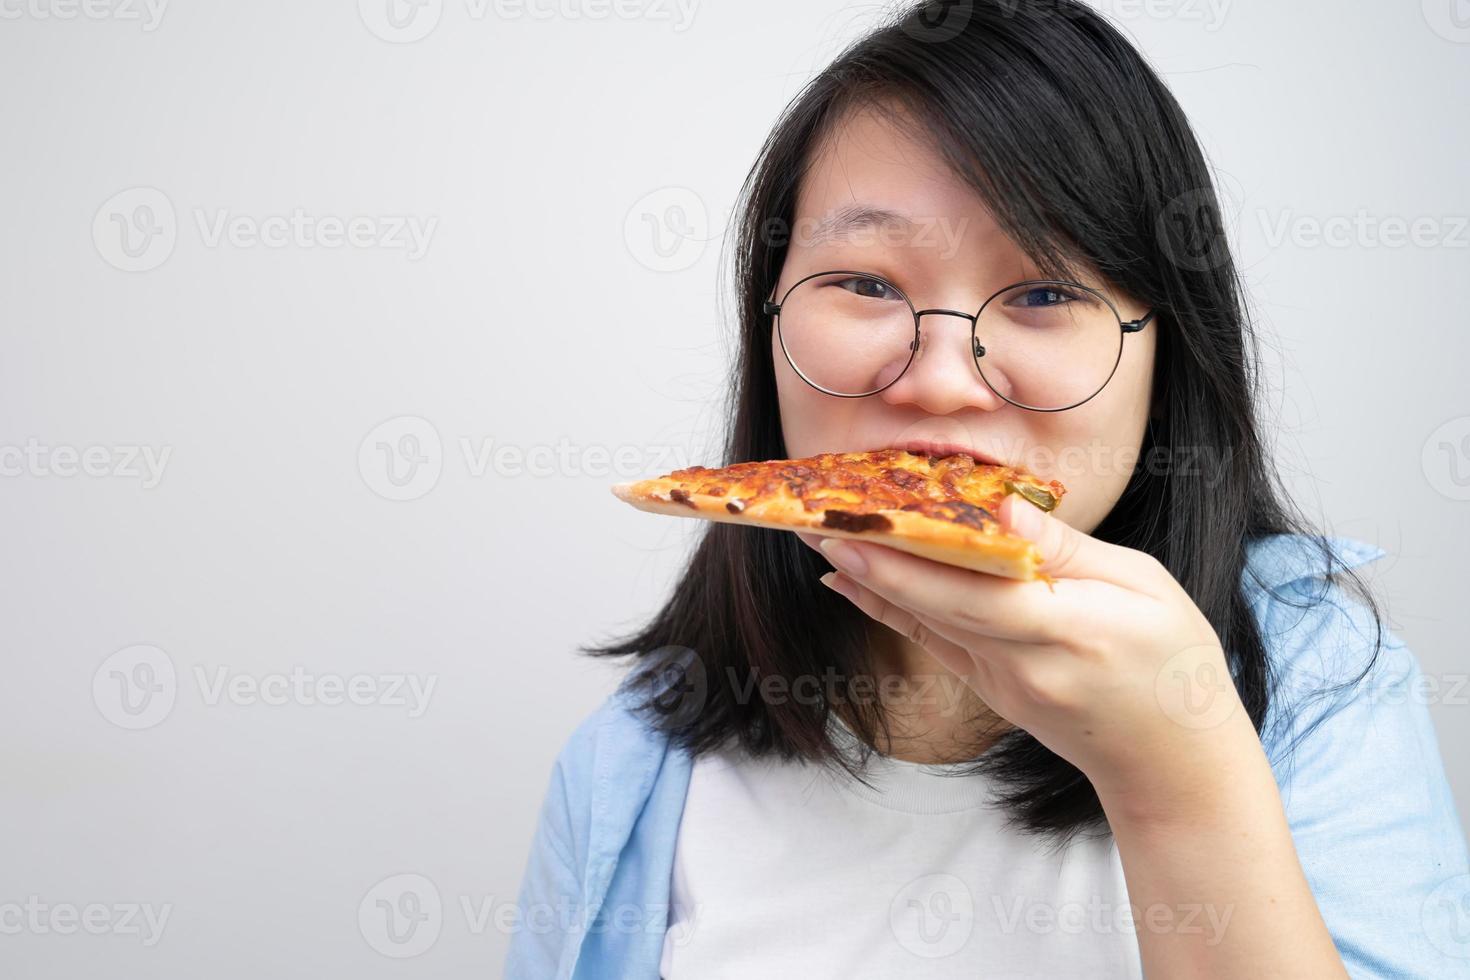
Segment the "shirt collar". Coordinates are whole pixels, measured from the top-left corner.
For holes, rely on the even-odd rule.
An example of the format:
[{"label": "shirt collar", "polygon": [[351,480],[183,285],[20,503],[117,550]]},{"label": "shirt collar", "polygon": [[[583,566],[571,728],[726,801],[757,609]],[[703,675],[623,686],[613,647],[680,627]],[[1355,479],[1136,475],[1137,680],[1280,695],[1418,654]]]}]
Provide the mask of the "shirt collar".
[{"label": "shirt collar", "polygon": [[[1302,579],[1323,575],[1341,568],[1355,568],[1384,556],[1387,552],[1383,549],[1363,541],[1346,537],[1292,534],[1272,534],[1249,539],[1246,546],[1247,558],[1244,579],[1247,590],[1274,589]],[[1323,543],[1331,550],[1337,564],[1330,568],[1322,550]]]}]

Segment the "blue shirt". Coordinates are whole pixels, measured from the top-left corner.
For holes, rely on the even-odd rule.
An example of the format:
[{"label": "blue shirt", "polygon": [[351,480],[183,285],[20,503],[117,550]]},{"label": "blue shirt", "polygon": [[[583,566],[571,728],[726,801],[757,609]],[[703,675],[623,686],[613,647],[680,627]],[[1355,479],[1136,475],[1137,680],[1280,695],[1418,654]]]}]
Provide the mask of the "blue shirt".
[{"label": "blue shirt", "polygon": [[[1373,673],[1335,698],[1309,696],[1321,688],[1359,677],[1373,648],[1374,624],[1369,612],[1324,579],[1319,554],[1297,535],[1272,535],[1249,542],[1244,584],[1276,677],[1276,693],[1262,733],[1306,878],[1344,962],[1353,978],[1470,978],[1470,862],[1427,708],[1436,690],[1421,674],[1415,656],[1387,628]],[[622,687],[576,729],[556,759],[521,885],[505,976],[511,980],[656,980],[668,917],[674,850],[692,765],[690,756],[632,714],[629,693]],[[1351,538],[1330,538],[1334,551],[1351,568],[1385,555],[1385,551]]]}]

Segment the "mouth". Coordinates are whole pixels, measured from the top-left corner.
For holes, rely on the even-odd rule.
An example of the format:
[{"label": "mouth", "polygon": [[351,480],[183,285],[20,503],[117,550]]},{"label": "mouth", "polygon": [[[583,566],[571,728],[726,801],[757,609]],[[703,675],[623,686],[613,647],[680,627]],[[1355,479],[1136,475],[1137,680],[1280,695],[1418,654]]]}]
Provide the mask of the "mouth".
[{"label": "mouth", "polygon": [[943,457],[958,454],[971,456],[977,463],[1000,466],[1007,465],[990,454],[969,446],[953,443],[919,439],[911,439],[897,442],[886,448],[904,450],[915,454],[936,457]]}]

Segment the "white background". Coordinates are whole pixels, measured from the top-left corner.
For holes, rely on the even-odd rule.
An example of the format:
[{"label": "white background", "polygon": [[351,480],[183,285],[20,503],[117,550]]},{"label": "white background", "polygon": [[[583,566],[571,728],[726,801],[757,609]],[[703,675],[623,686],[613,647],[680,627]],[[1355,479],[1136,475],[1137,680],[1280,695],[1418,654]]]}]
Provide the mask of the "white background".
[{"label": "white background", "polygon": [[[507,940],[492,913],[513,898],[554,753],[617,679],[614,668],[575,656],[574,646],[632,626],[657,607],[697,526],[639,514],[613,500],[606,483],[712,457],[728,358],[720,239],[742,180],[778,111],[881,7],[819,0],[715,0],[605,5],[434,0],[396,29],[382,0],[136,3],[0,0],[0,437],[4,685],[0,685],[0,903],[93,904],[169,908],[157,942],[121,927],[64,936],[46,924],[0,935],[0,971],[9,976],[496,976]],[[1164,75],[1196,126],[1225,190],[1239,257],[1268,347],[1269,422],[1294,491],[1326,528],[1387,547],[1373,574],[1398,630],[1438,686],[1428,694],[1462,813],[1470,813],[1464,555],[1470,551],[1470,344],[1464,286],[1470,267],[1464,107],[1470,100],[1470,27],[1456,28],[1454,3],[1159,2],[1103,4]],[[248,689],[297,670],[389,700],[394,682],[434,684],[426,704],[321,704],[328,685],[266,704]],[[373,932],[375,900],[408,881],[443,910],[406,946]],[[327,226],[273,247],[247,237],[296,212]],[[130,714],[120,686],[149,670],[159,692],[144,715]],[[424,458],[415,478],[395,487],[380,444]],[[1420,218],[1431,241],[1391,245],[1392,225]],[[428,230],[423,255],[401,248],[395,218]],[[331,223],[358,218],[361,243],[332,245]],[[170,454],[153,481],[128,447]],[[1337,221],[1347,238],[1324,244],[1311,230]],[[537,472],[519,471],[502,446],[529,455]]]}]

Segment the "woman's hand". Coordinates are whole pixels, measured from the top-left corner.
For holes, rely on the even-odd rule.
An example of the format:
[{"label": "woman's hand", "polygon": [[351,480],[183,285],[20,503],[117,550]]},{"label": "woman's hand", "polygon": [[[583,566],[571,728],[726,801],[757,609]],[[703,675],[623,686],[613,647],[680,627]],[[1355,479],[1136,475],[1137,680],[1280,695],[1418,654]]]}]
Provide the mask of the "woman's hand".
[{"label": "woman's hand", "polygon": [[1222,938],[1175,930],[1138,932],[1144,970],[1162,976],[1229,977],[1261,975],[1347,977],[1302,871],[1270,764],[1231,680],[1217,635],[1181,586],[1151,555],[1098,541],[1010,494],[996,516],[1010,531],[1036,541],[1053,582],[1021,582],[947,566],[883,546],[837,538],[810,539],[841,570],[822,579],[874,618],[918,644],[966,682],[996,712],[1083,770],[1097,791],[1120,853],[1131,904],[1142,909],[1204,907],[1226,925]]},{"label": "woman's hand", "polygon": [[1056,580],[1023,582],[957,568],[868,542],[807,536],[839,570],[822,580],[873,618],[921,646],[975,691],[996,714],[1024,729],[1086,774],[1107,806],[1186,818],[1196,808],[1207,810],[1229,780],[1219,777],[1262,749],[1234,687],[1218,637],[1201,611],[1167,570],[1149,554],[1096,540],[1012,494],[999,506],[997,517],[1008,530],[1035,542],[1045,559],[1041,569]]}]

